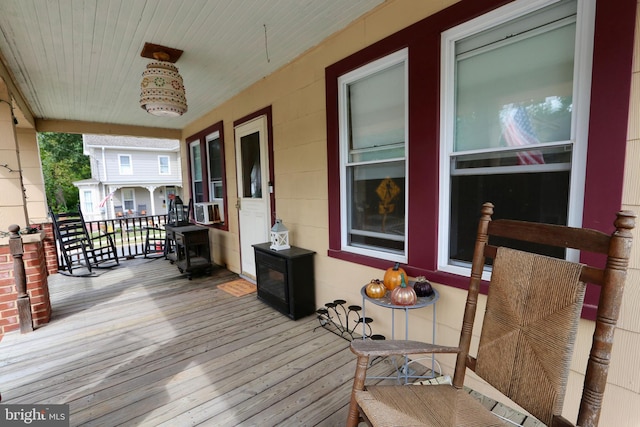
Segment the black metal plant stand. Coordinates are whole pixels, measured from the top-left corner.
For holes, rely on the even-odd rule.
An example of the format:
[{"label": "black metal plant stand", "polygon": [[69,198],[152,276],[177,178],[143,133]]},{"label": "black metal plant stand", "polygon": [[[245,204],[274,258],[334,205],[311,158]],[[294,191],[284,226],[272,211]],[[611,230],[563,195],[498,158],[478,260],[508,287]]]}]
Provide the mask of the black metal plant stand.
[{"label": "black metal plant stand", "polygon": [[[332,302],[326,303],[324,308],[320,308],[316,311],[320,326],[348,341],[352,341],[355,339],[361,339],[384,340],[385,336],[378,334],[373,334],[371,326],[373,319],[369,317],[362,317],[360,313],[363,307],[356,305],[350,305],[345,308],[346,301],[341,299],[337,299]],[[358,336],[355,332],[358,327],[364,331],[364,337]],[[360,326],[364,323],[365,327]],[[317,326],[314,331],[318,328]]]}]

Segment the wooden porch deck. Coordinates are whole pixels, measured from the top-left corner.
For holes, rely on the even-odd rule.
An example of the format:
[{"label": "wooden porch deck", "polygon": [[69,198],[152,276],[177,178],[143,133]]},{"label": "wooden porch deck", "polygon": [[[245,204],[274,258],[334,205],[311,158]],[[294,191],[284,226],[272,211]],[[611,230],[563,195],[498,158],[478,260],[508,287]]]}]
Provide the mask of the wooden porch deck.
[{"label": "wooden porch deck", "polygon": [[[218,284],[237,278],[235,274],[220,268],[210,276],[188,280],[179,274],[177,268],[163,259],[128,261],[111,270],[97,270],[98,277],[81,278],[58,275],[50,276],[49,283],[54,314],[51,323],[29,334],[9,333],[0,343],[0,384],[3,403],[50,404],[69,403],[71,425],[129,426],[150,425],[184,426],[189,425],[236,426],[336,426],[344,424],[356,359],[348,349],[348,342],[321,328],[315,316],[293,321],[259,301],[254,294],[237,298],[216,288]],[[377,371],[391,368],[380,362]]]},{"label": "wooden porch deck", "polygon": [[[97,270],[97,277],[70,277],[59,274],[48,277],[54,316],[50,323],[28,334],[10,333],[0,342],[0,390],[3,404],[70,404],[70,426],[179,426],[202,425],[221,427],[232,426],[344,426],[355,367],[355,357],[349,350],[347,341],[322,328],[314,315],[295,322],[257,300],[255,293],[237,298],[217,288],[220,284],[236,279],[237,275],[221,268],[214,270],[211,276],[187,279],[165,259],[133,259],[111,270]],[[528,427],[540,425],[536,421],[476,393],[478,399],[496,413]],[[384,360],[369,368],[369,376],[389,375],[395,369]]]}]

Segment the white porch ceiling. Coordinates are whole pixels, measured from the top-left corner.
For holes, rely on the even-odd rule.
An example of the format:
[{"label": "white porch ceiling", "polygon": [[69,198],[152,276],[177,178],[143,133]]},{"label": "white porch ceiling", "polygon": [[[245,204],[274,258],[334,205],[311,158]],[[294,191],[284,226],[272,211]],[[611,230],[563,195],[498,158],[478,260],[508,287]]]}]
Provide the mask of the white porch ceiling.
[{"label": "white porch ceiling", "polygon": [[[0,0],[0,57],[36,118],[180,129],[257,81],[273,72],[384,1],[380,0]],[[139,56],[145,41],[184,50],[183,54],[176,64],[184,80],[189,110],[183,117],[168,119],[148,115],[139,105],[141,74],[150,60]]]}]

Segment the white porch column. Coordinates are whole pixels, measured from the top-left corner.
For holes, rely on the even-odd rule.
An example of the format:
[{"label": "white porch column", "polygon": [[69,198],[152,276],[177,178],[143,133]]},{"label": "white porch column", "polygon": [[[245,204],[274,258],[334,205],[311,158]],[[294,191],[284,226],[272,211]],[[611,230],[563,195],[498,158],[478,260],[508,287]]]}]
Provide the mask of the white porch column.
[{"label": "white porch column", "polygon": [[149,185],[144,187],[149,191],[150,195],[150,209],[147,213],[154,216],[156,215],[155,206],[154,190],[159,187]]}]

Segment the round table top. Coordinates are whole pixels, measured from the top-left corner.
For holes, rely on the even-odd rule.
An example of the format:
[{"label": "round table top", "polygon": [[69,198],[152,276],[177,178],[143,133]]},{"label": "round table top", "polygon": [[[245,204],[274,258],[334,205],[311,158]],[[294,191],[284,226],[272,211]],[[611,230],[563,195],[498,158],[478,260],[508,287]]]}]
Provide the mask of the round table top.
[{"label": "round table top", "polygon": [[[439,298],[439,293],[434,287],[432,295],[425,297],[418,297],[416,304],[410,305],[398,305],[392,304],[390,296],[391,291],[387,291],[383,297],[379,298],[372,298],[367,295],[365,290],[367,285],[364,285],[361,289],[361,294],[366,300],[383,307],[395,309],[413,309],[425,307],[436,303]],[[415,282],[410,281],[409,286],[413,287]]]}]

